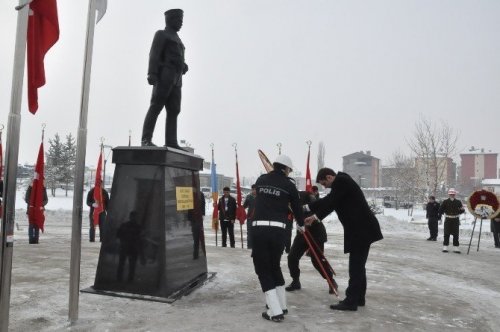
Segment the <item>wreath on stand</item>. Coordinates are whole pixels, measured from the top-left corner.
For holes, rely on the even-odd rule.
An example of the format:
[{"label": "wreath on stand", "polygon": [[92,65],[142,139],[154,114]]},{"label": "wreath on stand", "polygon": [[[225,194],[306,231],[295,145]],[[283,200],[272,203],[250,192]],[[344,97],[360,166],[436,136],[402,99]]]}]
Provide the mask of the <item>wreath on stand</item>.
[{"label": "wreath on stand", "polygon": [[500,207],[499,198],[493,193],[489,191],[485,190],[479,190],[472,193],[468,200],[467,206],[471,214],[478,218],[485,219],[491,219],[495,217],[500,214]]}]

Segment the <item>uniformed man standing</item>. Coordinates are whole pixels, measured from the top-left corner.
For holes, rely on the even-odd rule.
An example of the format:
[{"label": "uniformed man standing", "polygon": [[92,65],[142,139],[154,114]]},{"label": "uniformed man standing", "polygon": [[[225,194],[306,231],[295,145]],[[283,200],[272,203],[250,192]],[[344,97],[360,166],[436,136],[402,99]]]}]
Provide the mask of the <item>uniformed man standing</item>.
[{"label": "uniformed man standing", "polygon": [[445,215],[444,228],[444,234],[443,247],[442,252],[448,252],[448,248],[450,235],[454,236],[453,237],[453,253],[460,253],[459,246],[459,227],[460,223],[459,218],[460,214],[464,213],[465,210],[460,200],[455,199],[456,193],[457,193],[455,189],[451,188],[448,192],[449,198],[443,201],[440,207],[439,211],[439,215]]},{"label": "uniformed man standing", "polygon": [[188,67],[185,62],[184,55],[185,48],[177,33],[181,29],[183,22],[183,11],[180,9],[172,9],[165,12],[166,26],[164,30],[157,31],[154,37],[149,55],[148,82],[153,88],[149,110],[144,121],[141,144],[143,146],[155,146],[152,142],[153,133],[158,116],[165,106],[167,114],[166,119],[165,146],[181,149],[177,141],[177,118],[181,108],[181,98],[182,76],[188,71]]},{"label": "uniformed man standing", "polygon": [[287,311],[286,296],[284,287],[285,283],[280,265],[281,256],[285,247],[286,226],[289,203],[295,216],[298,225],[302,227],[304,225],[302,208],[300,204],[298,191],[292,179],[288,177],[293,168],[291,160],[288,156],[279,155],[273,163],[274,170],[267,174],[261,175],[256,182],[256,192],[255,211],[252,228],[253,244],[252,254],[255,270],[264,293],[268,310],[262,313],[263,318],[276,322],[282,322]]}]

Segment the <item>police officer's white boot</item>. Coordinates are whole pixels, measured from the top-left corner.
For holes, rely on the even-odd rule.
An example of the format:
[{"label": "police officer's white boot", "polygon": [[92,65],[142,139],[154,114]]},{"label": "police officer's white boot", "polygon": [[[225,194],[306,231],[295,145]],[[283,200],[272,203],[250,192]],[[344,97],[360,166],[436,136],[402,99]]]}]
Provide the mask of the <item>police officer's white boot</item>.
[{"label": "police officer's white boot", "polygon": [[448,252],[448,246],[443,246],[442,252]]},{"label": "police officer's white boot", "polygon": [[265,293],[266,303],[268,308],[269,308],[267,311],[262,313],[262,317],[268,320],[270,320],[276,322],[280,322],[284,320],[284,317],[279,300],[276,289],[272,289],[266,292]]},{"label": "police officer's white boot", "polygon": [[276,289],[277,294],[281,309],[282,309],[284,315],[286,315],[288,313],[287,306],[286,294],[285,287],[283,286],[277,286]]},{"label": "police officer's white boot", "polygon": [[453,252],[456,253],[460,254],[461,252],[459,248],[459,246],[453,246]]}]

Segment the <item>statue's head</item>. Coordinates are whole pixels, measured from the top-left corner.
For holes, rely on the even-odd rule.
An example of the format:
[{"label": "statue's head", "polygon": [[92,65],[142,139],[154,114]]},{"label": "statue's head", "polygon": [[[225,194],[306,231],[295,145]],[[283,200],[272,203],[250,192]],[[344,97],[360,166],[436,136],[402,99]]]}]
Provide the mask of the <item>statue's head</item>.
[{"label": "statue's head", "polygon": [[175,31],[179,31],[181,29],[183,22],[183,10],[179,9],[171,9],[165,12],[165,19],[166,25]]}]

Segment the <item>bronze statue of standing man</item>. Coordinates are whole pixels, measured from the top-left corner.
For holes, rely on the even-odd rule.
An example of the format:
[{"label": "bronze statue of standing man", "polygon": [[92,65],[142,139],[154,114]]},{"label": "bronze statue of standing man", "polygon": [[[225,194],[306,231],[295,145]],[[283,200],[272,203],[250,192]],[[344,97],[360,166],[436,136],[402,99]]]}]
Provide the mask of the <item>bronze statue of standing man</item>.
[{"label": "bronze statue of standing man", "polygon": [[181,98],[182,76],[188,71],[188,67],[184,59],[184,54],[185,48],[177,33],[181,29],[183,22],[183,11],[180,9],[169,9],[165,14],[166,26],[164,30],[157,31],[154,37],[149,55],[148,82],[153,88],[150,105],[144,121],[141,143],[142,146],[155,146],[152,142],[153,133],[158,116],[164,107],[167,113],[166,120],[165,146],[180,149],[177,140],[177,119],[181,106]]}]

